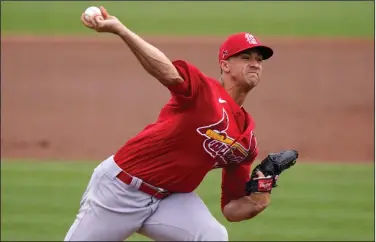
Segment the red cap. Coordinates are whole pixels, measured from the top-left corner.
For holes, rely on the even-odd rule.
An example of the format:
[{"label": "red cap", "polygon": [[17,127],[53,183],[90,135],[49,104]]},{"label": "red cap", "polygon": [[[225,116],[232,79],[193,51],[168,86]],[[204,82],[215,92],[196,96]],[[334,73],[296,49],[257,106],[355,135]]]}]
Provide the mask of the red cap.
[{"label": "red cap", "polygon": [[230,36],[228,38],[221,46],[219,52],[219,61],[228,59],[228,58],[245,50],[253,48],[257,48],[260,52],[260,53],[263,57],[264,61],[265,60],[269,58],[273,55],[273,50],[269,47],[262,45],[258,39],[254,36],[249,33],[245,32],[240,32],[242,33],[237,33]]}]

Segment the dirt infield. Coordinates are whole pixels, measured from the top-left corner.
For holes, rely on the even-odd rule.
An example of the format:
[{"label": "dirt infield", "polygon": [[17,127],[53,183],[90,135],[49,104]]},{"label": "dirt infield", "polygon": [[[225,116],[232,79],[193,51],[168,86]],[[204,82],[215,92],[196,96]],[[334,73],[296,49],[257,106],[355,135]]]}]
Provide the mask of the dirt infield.
[{"label": "dirt infield", "polygon": [[[118,38],[101,36],[92,39],[54,38],[17,38],[11,37],[2,39],[1,84],[1,151],[2,157],[70,160],[75,159],[102,159],[112,154],[130,137],[155,120],[160,109],[169,97],[169,93],[143,70],[126,46]],[[300,151],[302,160],[341,161],[374,161],[374,48],[372,40],[298,39],[265,39],[275,50],[275,56],[264,64],[262,83],[251,93],[244,106],[252,113],[257,123],[256,130],[262,157],[268,152],[288,148],[294,148]],[[217,49],[222,39],[215,38],[187,39],[146,38],[173,59],[184,59],[193,63],[209,76],[218,77]]]}]

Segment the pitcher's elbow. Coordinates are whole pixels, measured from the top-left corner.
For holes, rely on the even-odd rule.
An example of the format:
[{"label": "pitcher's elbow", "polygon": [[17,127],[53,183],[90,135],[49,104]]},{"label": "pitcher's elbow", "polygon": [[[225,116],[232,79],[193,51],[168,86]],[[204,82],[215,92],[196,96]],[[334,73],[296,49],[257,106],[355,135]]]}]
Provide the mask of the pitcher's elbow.
[{"label": "pitcher's elbow", "polygon": [[236,210],[226,209],[226,207],[223,211],[223,214],[227,221],[232,222],[239,222],[247,220],[249,220],[255,217],[263,211],[268,207],[269,203],[256,203],[258,204],[253,204],[253,206],[250,206],[249,209],[241,210],[242,211]]},{"label": "pitcher's elbow", "polygon": [[242,220],[238,218],[235,216],[234,216],[227,214],[223,213],[224,216],[228,222],[238,222],[242,221]]},{"label": "pitcher's elbow", "polygon": [[245,213],[239,211],[228,209],[225,208],[222,213],[223,213],[223,215],[229,223],[230,222],[240,222],[247,219],[247,217]]},{"label": "pitcher's elbow", "polygon": [[170,85],[176,85],[183,82],[184,80],[179,76],[174,75],[170,75],[166,74],[168,75],[159,75],[157,78],[161,83],[167,86]]}]

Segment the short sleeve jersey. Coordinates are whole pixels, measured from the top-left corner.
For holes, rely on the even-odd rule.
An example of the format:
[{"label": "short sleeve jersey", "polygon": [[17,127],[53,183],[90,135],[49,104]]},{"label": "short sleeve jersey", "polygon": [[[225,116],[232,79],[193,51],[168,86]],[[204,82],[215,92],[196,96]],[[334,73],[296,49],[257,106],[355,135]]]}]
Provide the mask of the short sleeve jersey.
[{"label": "short sleeve jersey", "polygon": [[185,61],[178,60],[172,62],[185,82],[166,86],[171,93],[171,97],[167,104],[162,108],[156,122],[148,125],[135,136],[127,141],[116,153],[114,157],[116,163],[129,174],[138,177],[151,184],[168,190],[172,192],[191,192],[197,188],[209,171],[213,169],[222,168],[221,201],[222,209],[230,201],[244,196],[245,184],[250,177],[251,165],[258,153],[257,141],[254,132],[254,122],[251,116],[233,100],[219,82],[205,75],[196,67]]}]

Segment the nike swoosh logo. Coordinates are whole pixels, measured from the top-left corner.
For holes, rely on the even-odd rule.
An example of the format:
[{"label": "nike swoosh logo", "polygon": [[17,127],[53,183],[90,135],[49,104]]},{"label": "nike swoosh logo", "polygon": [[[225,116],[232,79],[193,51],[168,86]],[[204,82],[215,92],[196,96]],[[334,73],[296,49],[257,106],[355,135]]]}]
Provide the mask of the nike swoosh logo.
[{"label": "nike swoosh logo", "polygon": [[224,100],[220,98],[218,99],[219,103],[226,103],[226,100]]}]

